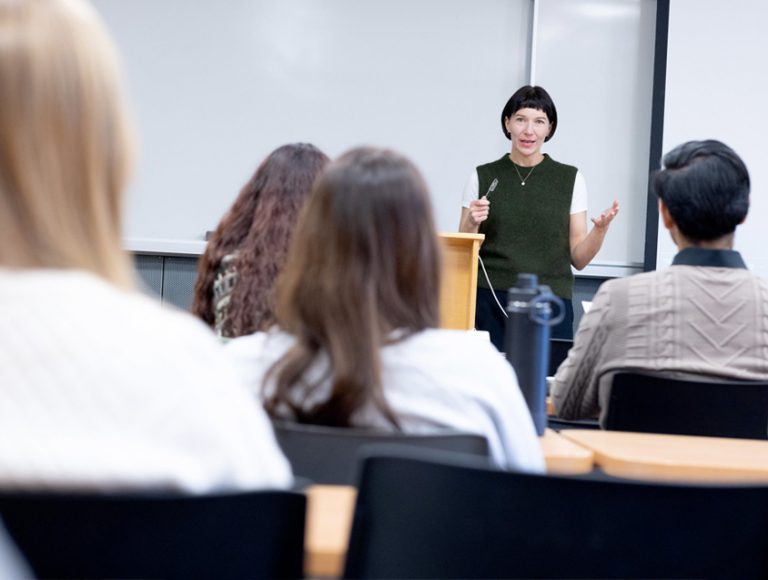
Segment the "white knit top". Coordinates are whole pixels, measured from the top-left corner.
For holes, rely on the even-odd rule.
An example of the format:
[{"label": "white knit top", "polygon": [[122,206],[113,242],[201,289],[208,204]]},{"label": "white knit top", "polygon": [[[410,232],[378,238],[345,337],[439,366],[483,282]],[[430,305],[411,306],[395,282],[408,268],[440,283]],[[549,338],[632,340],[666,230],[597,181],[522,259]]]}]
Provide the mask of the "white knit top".
[{"label": "white knit top", "polygon": [[162,308],[156,300],[117,289],[98,278],[82,272],[47,270],[12,272],[0,269],[0,487],[123,489],[151,487],[195,492],[266,487],[287,487],[292,481],[289,467],[277,445],[265,414],[240,384],[212,334],[190,315]]}]

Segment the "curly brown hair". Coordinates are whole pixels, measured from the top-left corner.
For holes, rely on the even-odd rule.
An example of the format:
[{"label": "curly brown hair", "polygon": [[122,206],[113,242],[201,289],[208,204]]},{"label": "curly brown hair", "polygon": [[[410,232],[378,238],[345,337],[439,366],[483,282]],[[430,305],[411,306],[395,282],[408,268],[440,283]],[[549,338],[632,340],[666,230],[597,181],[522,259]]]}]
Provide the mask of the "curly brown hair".
[{"label": "curly brown hair", "polygon": [[213,328],[215,321],[215,306],[213,288],[225,257],[234,254],[234,267],[238,275],[231,294],[226,318],[220,331],[223,336],[231,338],[267,329],[274,324],[274,283],[284,264],[296,221],[317,177],[329,161],[328,157],[313,145],[304,143],[283,145],[271,153],[259,166],[252,177],[245,185],[231,208],[223,217],[208,243],[206,250],[199,263],[192,312]]}]

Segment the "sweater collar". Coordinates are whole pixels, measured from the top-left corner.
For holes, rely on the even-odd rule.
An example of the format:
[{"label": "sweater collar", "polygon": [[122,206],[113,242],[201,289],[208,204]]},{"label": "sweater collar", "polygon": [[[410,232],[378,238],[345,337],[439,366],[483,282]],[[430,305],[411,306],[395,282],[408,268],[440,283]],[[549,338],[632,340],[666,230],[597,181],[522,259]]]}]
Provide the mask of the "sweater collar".
[{"label": "sweater collar", "polygon": [[[506,161],[510,164],[516,165],[517,167],[529,169],[531,168],[527,166],[517,165],[510,157],[510,153],[505,153],[501,159]],[[550,161],[550,157],[548,153],[542,153],[543,157],[541,161],[537,164],[530,167],[539,167]]]},{"label": "sweater collar", "polygon": [[733,250],[711,249],[692,247],[684,249],[677,254],[673,260],[672,265],[698,266],[709,267],[734,268],[746,269],[747,267],[739,252]]}]

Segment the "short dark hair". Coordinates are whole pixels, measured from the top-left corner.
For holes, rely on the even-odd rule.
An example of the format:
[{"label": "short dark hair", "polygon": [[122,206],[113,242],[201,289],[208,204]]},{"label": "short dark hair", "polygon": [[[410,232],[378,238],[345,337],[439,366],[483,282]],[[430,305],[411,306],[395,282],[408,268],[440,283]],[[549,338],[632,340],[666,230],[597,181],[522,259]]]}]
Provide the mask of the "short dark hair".
[{"label": "short dark hair", "polygon": [[511,139],[510,132],[506,129],[505,120],[521,109],[526,108],[530,108],[543,111],[546,115],[551,125],[551,129],[549,135],[545,138],[545,142],[550,140],[554,136],[557,125],[557,113],[556,108],[552,99],[545,89],[539,86],[526,85],[518,89],[510,98],[503,109],[501,116],[501,124],[503,133],[507,139]]},{"label": "short dark hair", "polygon": [[663,159],[664,168],[655,174],[652,181],[652,189],[664,203],[680,231],[685,237],[694,242],[714,240],[733,232],[746,216],[749,208],[750,181],[748,171],[742,159],[728,146],[717,140],[689,141],[670,151]]}]

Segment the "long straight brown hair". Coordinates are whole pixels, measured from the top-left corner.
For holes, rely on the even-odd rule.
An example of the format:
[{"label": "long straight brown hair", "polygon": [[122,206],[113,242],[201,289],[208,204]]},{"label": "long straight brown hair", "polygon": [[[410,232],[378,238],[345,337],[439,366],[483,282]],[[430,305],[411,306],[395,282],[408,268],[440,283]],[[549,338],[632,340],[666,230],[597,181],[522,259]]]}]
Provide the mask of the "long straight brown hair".
[{"label": "long straight brown hair", "polygon": [[[277,319],[282,328],[296,337],[296,344],[270,369],[265,382],[274,379],[276,388],[264,404],[269,413],[276,416],[278,408],[289,407],[298,421],[336,426],[349,426],[354,412],[372,402],[395,427],[399,422],[385,400],[381,378],[380,349],[386,344],[439,324],[440,252],[427,187],[417,168],[403,156],[388,150],[360,147],[344,154],[321,174],[303,211],[285,268],[278,284]],[[330,398],[310,408],[304,403],[328,376],[308,385],[306,371],[322,356],[327,356],[332,385]]]},{"label": "long straight brown hair", "polygon": [[215,306],[213,298],[213,287],[224,257],[237,251],[235,263],[237,280],[231,294],[227,316],[222,329],[222,336],[235,337],[267,329],[275,323],[273,285],[285,262],[289,245],[299,213],[309,195],[314,181],[329,161],[328,157],[313,145],[304,143],[283,145],[271,153],[259,166],[252,177],[245,185],[231,208],[223,217],[208,243],[206,250],[199,263],[192,312],[213,327],[215,320]]}]

